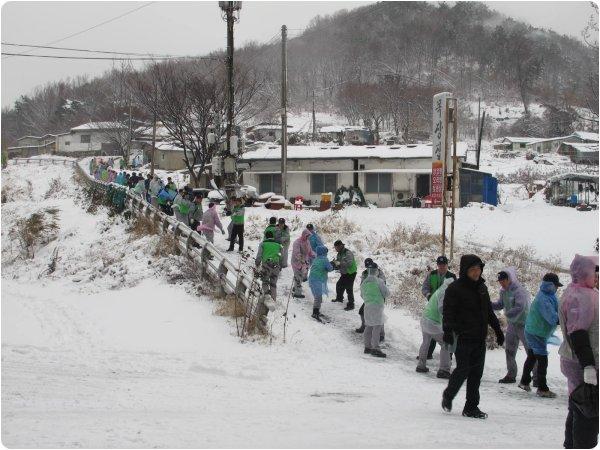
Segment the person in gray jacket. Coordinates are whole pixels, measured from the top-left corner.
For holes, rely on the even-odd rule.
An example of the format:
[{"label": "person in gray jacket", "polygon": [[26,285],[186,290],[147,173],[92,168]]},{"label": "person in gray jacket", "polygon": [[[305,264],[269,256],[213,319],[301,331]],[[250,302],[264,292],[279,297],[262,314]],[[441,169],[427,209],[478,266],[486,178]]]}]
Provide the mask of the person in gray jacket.
[{"label": "person in gray jacket", "polygon": [[188,217],[189,218],[190,228],[195,229],[199,226],[202,221],[203,216],[202,199],[202,195],[198,194],[194,195],[193,204],[190,209]]},{"label": "person in gray jacket", "polygon": [[524,330],[526,318],[529,310],[530,302],[530,295],[524,287],[518,281],[515,267],[508,267],[498,273],[498,281],[501,287],[499,300],[491,303],[493,310],[504,310],[504,314],[507,320],[508,326],[505,335],[505,348],[507,368],[507,375],[498,381],[503,384],[515,383],[518,370],[516,360],[516,354],[518,349],[519,341],[523,344],[526,353],[529,348],[525,338]]},{"label": "person in gray jacket", "polygon": [[286,224],[284,218],[279,218],[275,231],[274,236],[275,240],[282,245],[281,268],[285,268],[288,267],[288,257],[290,242],[290,229]]}]

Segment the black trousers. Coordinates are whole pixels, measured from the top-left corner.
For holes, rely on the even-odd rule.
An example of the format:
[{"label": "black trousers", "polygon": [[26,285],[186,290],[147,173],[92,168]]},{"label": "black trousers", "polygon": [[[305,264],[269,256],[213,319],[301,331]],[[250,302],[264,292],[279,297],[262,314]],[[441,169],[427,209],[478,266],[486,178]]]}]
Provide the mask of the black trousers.
[{"label": "black trousers", "polygon": [[229,250],[233,250],[234,248],[235,241],[236,237],[237,236],[239,240],[239,250],[243,250],[244,240],[244,225],[242,224],[233,224],[231,235],[231,242],[230,240]]},{"label": "black trousers", "polygon": [[480,383],[484,368],[486,348],[485,340],[463,340],[459,337],[455,354],[456,366],[450,377],[448,385],[443,394],[447,398],[454,399],[465,380],[467,381],[465,410],[471,410],[478,406],[480,398],[479,389]]},{"label": "black trousers", "polygon": [[352,274],[342,274],[336,284],[336,300],[343,301],[344,290],[346,291],[348,299],[348,304],[354,304],[354,300],[353,287],[356,276],[356,273]]},{"label": "black trousers", "polygon": [[563,446],[567,449],[590,449],[595,447],[598,442],[598,418],[587,418],[580,413],[572,403],[571,399],[569,399],[568,414],[565,425],[565,438]]},{"label": "black trousers", "polygon": [[547,355],[537,355],[533,353],[533,350],[529,349],[526,360],[524,364],[521,380],[521,384],[529,384],[532,378],[531,374],[537,362],[537,379],[538,389],[544,391],[548,390],[546,374],[547,376],[548,359]]}]

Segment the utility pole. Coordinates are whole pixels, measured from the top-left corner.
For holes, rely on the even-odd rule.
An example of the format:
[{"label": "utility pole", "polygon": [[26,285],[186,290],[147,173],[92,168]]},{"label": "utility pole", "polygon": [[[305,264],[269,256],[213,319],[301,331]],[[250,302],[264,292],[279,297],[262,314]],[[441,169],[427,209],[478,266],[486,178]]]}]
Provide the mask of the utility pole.
[{"label": "utility pole", "polygon": [[242,1],[219,1],[219,6],[224,13],[223,17],[227,24],[227,71],[228,93],[227,97],[228,101],[227,114],[226,145],[226,151],[224,157],[229,159],[232,155],[231,150],[231,140],[233,124],[234,110],[234,86],[233,75],[234,33],[234,23],[237,19],[233,13],[241,9]]},{"label": "utility pole", "polygon": [[317,137],[316,128],[316,123],[315,102],[315,91],[313,88],[312,95],[312,136],[313,142],[316,141]]},{"label": "utility pole", "polygon": [[129,114],[128,135],[127,154],[126,156],[125,167],[129,167],[129,160],[131,152],[132,134],[132,99],[130,95],[129,104]]},{"label": "utility pole", "polygon": [[156,133],[156,122],[157,118],[156,116],[156,112],[154,112],[153,117],[153,131],[152,138],[151,159],[151,165],[150,174],[152,177],[154,176],[155,158]]},{"label": "utility pole", "polygon": [[281,144],[282,148],[281,169],[282,196],[287,199],[287,29],[286,25],[282,25],[282,64],[281,99],[281,113],[282,131]]}]

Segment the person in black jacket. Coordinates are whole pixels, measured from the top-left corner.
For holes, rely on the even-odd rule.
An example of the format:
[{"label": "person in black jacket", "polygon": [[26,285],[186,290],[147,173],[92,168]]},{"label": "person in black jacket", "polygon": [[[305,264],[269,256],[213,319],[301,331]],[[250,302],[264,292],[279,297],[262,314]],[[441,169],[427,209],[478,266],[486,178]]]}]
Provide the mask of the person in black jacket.
[{"label": "person in black jacket", "polygon": [[496,334],[497,342],[500,347],[504,342],[504,335],[501,329],[499,322],[492,309],[489,293],[485,281],[481,276],[484,264],[478,256],[471,254],[461,256],[459,278],[449,285],[445,293],[443,308],[443,340],[450,347],[456,344],[455,356],[457,365],[450,377],[448,385],[442,395],[442,408],[449,413],[452,408],[452,402],[466,379],[467,383],[466,401],[462,414],[463,416],[483,419],[487,418],[487,414],[479,410],[478,406],[480,398],[479,387],[484,367],[488,326],[492,327]]}]

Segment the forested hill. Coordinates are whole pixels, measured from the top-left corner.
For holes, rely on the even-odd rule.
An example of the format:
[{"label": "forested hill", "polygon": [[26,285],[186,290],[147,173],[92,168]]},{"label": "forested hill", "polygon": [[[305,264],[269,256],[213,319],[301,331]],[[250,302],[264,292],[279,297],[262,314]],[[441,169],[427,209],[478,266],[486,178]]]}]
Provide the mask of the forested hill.
[{"label": "forested hill", "polygon": [[[575,106],[591,108],[598,113],[598,50],[579,40],[536,28],[500,15],[482,3],[458,2],[453,5],[422,2],[381,2],[330,16],[314,18],[306,29],[299,32],[291,30],[288,45],[288,77],[290,108],[306,109],[311,103],[314,89],[317,108],[335,109],[350,120],[389,123],[401,120],[406,105],[413,105],[413,127],[423,128],[427,123],[432,93],[441,89],[450,90],[462,98],[475,98],[479,95],[488,100],[519,100],[527,107],[531,101],[564,110]],[[13,108],[2,111],[2,133],[6,143],[21,135],[63,131],[86,120],[119,120],[110,99],[122,97],[122,92],[113,92],[119,74],[113,71],[95,79],[51,83],[21,98]],[[277,116],[280,91],[280,41],[276,38],[265,44],[248,44],[236,50],[236,64],[252,71],[260,80],[258,120]],[[143,108],[134,108],[139,120],[149,119]],[[222,71],[210,69],[206,73],[222,77]],[[282,24],[266,22],[276,32]],[[193,64],[182,60],[181,65]]]}]

